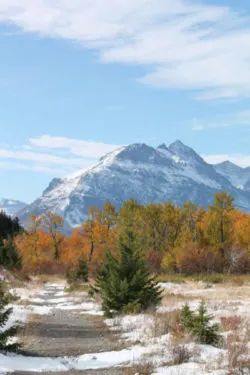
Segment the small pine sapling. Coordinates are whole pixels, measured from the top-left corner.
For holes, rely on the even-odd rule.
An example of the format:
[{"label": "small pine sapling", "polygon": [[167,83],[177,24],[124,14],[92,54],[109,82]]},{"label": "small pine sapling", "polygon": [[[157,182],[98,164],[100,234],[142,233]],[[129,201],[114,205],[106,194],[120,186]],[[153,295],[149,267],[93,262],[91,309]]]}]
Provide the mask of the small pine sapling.
[{"label": "small pine sapling", "polygon": [[212,322],[214,316],[207,314],[207,311],[204,300],[203,302],[202,300],[196,313],[191,311],[190,307],[186,304],[183,308],[181,312],[181,323],[185,330],[185,332],[190,334],[196,338],[199,343],[204,344],[216,346],[220,346],[222,340],[219,331],[220,328],[218,324]]},{"label": "small pine sapling", "polygon": [[8,308],[7,306],[9,303],[9,299],[8,295],[4,292],[3,288],[0,284],[0,351],[7,352],[16,352],[17,350],[20,346],[20,344],[16,342],[11,342],[13,338],[17,335],[18,330],[18,326],[14,325],[6,329],[5,328],[6,325],[13,310],[12,308]]}]

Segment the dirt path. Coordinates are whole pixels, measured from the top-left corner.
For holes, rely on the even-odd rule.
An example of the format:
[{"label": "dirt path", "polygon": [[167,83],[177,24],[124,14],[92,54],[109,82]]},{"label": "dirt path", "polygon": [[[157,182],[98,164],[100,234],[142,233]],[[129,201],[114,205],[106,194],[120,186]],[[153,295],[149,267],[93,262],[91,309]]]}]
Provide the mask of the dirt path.
[{"label": "dirt path", "polygon": [[[86,314],[82,315],[80,310],[75,310],[65,311],[57,308],[56,301],[60,302],[61,298],[56,286],[47,287],[47,292],[36,297],[40,300],[37,306],[48,307],[53,307],[52,314],[36,315],[32,316],[31,320],[25,325],[22,332],[23,342],[22,354],[29,356],[42,357],[73,357],[89,353],[93,353],[106,352],[118,349],[118,342],[108,331],[101,316],[95,316]],[[70,375],[87,374],[91,375],[98,374],[103,375],[107,374],[116,375],[124,374],[123,369],[115,368],[114,369],[100,370],[70,371],[66,373]],[[13,373],[17,375],[38,374],[38,372],[20,372]],[[65,374],[64,372],[53,372],[54,375],[58,375]],[[53,305],[49,302],[53,300]],[[43,372],[44,375],[49,373]]]},{"label": "dirt path", "polygon": [[86,315],[79,315],[75,313],[55,310],[54,315],[42,316],[39,320],[28,323],[24,331],[25,345],[23,349],[24,353],[28,355],[50,357],[77,356],[83,354],[114,350],[115,348],[115,343],[108,339],[105,330],[101,331],[102,327],[101,320],[97,318]]}]

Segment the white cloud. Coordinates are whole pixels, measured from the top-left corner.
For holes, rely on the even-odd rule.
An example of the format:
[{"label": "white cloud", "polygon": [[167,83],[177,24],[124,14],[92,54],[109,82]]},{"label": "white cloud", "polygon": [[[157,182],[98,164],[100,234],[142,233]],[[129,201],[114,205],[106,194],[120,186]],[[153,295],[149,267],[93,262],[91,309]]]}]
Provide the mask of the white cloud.
[{"label": "white cloud", "polygon": [[246,111],[224,113],[219,115],[214,115],[213,117],[200,119],[194,118],[191,125],[193,131],[202,131],[207,129],[216,128],[225,128],[237,126],[250,126],[250,111],[248,110],[244,110]]},{"label": "white cloud", "polygon": [[[101,157],[105,154],[112,151],[121,146],[117,145],[112,145],[99,142],[80,140],[63,137],[54,137],[47,135],[43,135],[38,137],[30,139],[30,143],[34,146],[49,149],[65,149],[69,151],[72,155],[76,155],[92,159],[96,159]],[[83,159],[79,159],[80,162]]]},{"label": "white cloud", "polygon": [[67,169],[62,167],[55,168],[47,166],[43,165],[45,166],[34,164],[28,165],[21,162],[11,161],[13,162],[8,162],[0,161],[0,167],[1,169],[12,170],[19,170],[35,172],[42,173],[47,175],[56,176],[62,176],[70,173],[70,168],[68,171]]},{"label": "white cloud", "polygon": [[25,151],[0,149],[0,158],[9,159],[13,159],[27,161],[32,161],[41,163],[45,163],[66,166],[76,167],[80,168],[83,164],[84,163],[83,159],[77,158],[64,158],[54,155],[45,153],[41,153],[29,151]]},{"label": "white cloud", "polygon": [[250,155],[236,154],[231,155],[225,154],[219,154],[217,155],[202,155],[202,156],[207,162],[211,164],[215,164],[220,163],[226,161],[230,161],[233,163],[242,167],[249,167],[250,165]]},{"label": "white cloud", "polygon": [[197,90],[196,97],[203,100],[222,98],[228,99],[246,97],[250,96],[250,24],[242,9],[241,15],[229,7],[207,5],[194,0],[95,0],[0,0],[0,22],[13,24],[26,32],[30,32],[49,37],[58,37],[78,41],[86,48],[98,49],[101,62],[119,62],[128,64],[145,65],[149,66],[150,71],[138,80],[142,83],[153,86],[167,88],[189,90]]},{"label": "white cloud", "polygon": [[[48,174],[56,176],[60,176],[84,169],[95,163],[100,157],[107,153],[121,146],[94,142],[90,142],[85,140],[79,140],[62,137],[54,137],[47,135],[43,135],[38,137],[30,139],[28,145],[9,147],[4,147],[0,148],[0,168],[21,170],[20,169]],[[64,156],[59,156],[61,150]]]}]

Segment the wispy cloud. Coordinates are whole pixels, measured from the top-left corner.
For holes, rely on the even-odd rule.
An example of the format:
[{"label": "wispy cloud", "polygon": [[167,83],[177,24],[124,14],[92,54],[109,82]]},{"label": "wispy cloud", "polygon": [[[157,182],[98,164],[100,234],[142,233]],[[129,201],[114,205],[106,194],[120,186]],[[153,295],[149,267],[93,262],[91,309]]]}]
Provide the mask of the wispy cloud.
[{"label": "wispy cloud", "polygon": [[59,166],[54,168],[50,166],[34,164],[26,164],[22,162],[14,161],[9,162],[7,161],[0,161],[0,168],[2,169],[11,170],[18,171],[16,170],[28,171],[46,174],[47,175],[51,175],[52,177],[59,176],[63,176],[69,173],[71,171],[66,168],[61,167]]},{"label": "wispy cloud", "polygon": [[196,92],[195,97],[204,100],[213,100],[219,98],[229,99],[246,97],[250,96],[250,72],[249,68],[250,54],[250,23],[244,12],[238,13],[230,7],[214,6],[193,0],[91,0],[62,0],[58,1],[50,0],[0,0],[0,22],[14,25],[26,32],[34,33],[48,37],[64,38],[79,42],[83,47],[98,50],[101,62],[110,63],[117,62],[121,63],[148,66],[148,73],[138,79],[141,83],[156,87],[186,90],[192,90]]},{"label": "wispy cloud", "polygon": [[245,111],[225,113],[223,114],[211,116],[210,118],[194,118],[192,121],[192,130],[195,131],[202,131],[207,129],[218,128],[225,128],[239,126],[249,126],[250,128],[250,112],[249,110],[245,110]]},{"label": "wispy cloud", "polygon": [[[0,168],[21,170],[20,169],[48,174],[56,176],[63,175],[83,169],[87,168],[105,154],[112,151],[120,146],[117,145],[111,145],[103,143],[94,142],[83,140],[79,140],[63,137],[54,137],[47,135],[43,135],[38,137],[30,139],[28,145],[9,147],[4,147],[0,148]],[[60,157],[60,151],[64,155]]]},{"label": "wispy cloud", "polygon": [[[30,144],[37,147],[41,148],[52,149],[64,149],[69,151],[72,155],[76,155],[81,156],[86,158],[95,159],[99,158],[105,154],[112,151],[121,146],[117,145],[112,145],[99,142],[88,141],[84,140],[80,140],[63,137],[54,137],[47,135],[43,135],[38,137],[30,139]],[[80,160],[75,159],[73,160],[77,160],[77,164]]]}]

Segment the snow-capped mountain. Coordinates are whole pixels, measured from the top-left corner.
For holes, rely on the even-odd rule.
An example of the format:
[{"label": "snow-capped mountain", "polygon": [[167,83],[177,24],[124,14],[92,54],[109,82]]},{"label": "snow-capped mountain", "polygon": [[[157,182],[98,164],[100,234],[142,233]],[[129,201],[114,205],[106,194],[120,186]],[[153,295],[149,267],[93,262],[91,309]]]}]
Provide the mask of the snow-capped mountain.
[{"label": "snow-capped mountain", "polygon": [[29,214],[41,214],[50,209],[65,218],[66,227],[73,228],[86,220],[89,206],[96,206],[101,208],[105,201],[109,200],[118,207],[126,200],[132,198],[143,204],[154,202],[164,202],[169,200],[178,205],[190,200],[199,205],[207,206],[212,203],[214,192],[226,190],[235,197],[236,203],[240,209],[250,212],[250,193],[240,190],[233,186],[229,180],[217,172],[213,166],[207,163],[192,149],[177,140],[168,147],[164,144],[155,149],[145,144],[134,144],[122,147],[101,158],[97,164],[87,169],[61,179],[54,179],[40,197],[34,202],[19,213],[20,217],[24,222]]},{"label": "snow-capped mountain", "polygon": [[15,216],[20,210],[24,209],[27,205],[26,203],[16,200],[6,199],[0,199],[0,211],[4,211],[7,214],[11,216]]},{"label": "snow-capped mountain", "polygon": [[250,191],[250,167],[244,168],[241,167],[229,161],[225,161],[214,166],[215,170],[230,181],[232,185],[240,189]]}]

